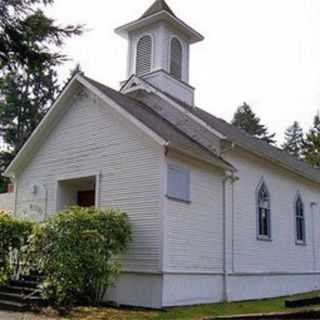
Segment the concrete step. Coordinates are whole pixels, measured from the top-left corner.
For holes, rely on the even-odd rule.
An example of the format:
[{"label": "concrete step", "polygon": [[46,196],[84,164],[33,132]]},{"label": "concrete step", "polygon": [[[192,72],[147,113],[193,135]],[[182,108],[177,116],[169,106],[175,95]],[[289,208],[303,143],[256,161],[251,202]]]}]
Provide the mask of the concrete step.
[{"label": "concrete step", "polygon": [[32,309],[35,305],[44,305],[45,301],[41,297],[38,291],[39,281],[33,281],[32,278],[28,277],[27,280],[23,279],[19,280],[11,280],[8,285],[0,287],[0,310],[23,311]]},{"label": "concrete step", "polygon": [[26,288],[37,289],[39,282],[35,281],[31,281],[17,280],[11,280],[9,284],[10,286]]},{"label": "concrete step", "polygon": [[0,300],[5,301],[9,301],[21,303],[25,303],[24,295],[20,293],[14,293],[2,292],[0,289]]},{"label": "concrete step", "polygon": [[37,293],[31,296],[20,293],[14,293],[2,292],[0,289],[0,300],[11,301],[22,303],[36,303],[41,301],[42,299],[40,295],[38,294]]},{"label": "concrete step", "polygon": [[4,300],[0,300],[0,309],[2,310],[15,311],[22,312],[27,310],[28,309],[26,304],[24,303],[17,302]]},{"label": "concrete step", "polygon": [[36,289],[32,288],[18,286],[6,285],[1,287],[0,286],[0,291],[3,292],[13,293],[20,294],[25,294],[27,295],[31,293]]}]

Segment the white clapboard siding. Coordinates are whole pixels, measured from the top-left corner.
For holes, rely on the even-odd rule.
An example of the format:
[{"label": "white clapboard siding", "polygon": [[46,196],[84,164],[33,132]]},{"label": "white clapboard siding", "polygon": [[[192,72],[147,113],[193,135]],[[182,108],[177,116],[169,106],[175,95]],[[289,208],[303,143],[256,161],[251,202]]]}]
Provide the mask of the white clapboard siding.
[{"label": "white clapboard siding", "polygon": [[186,203],[169,199],[166,200],[166,241],[165,248],[166,264],[165,269],[170,272],[222,272],[222,252],[223,248],[222,235],[222,179],[223,173],[213,167],[197,161],[188,160],[187,158],[175,156],[169,154],[169,163],[175,162],[190,170],[191,190],[191,203]]},{"label": "white clapboard siding", "polygon": [[30,205],[29,199],[30,185],[36,182],[44,185],[48,193],[48,214],[55,214],[57,205],[56,192],[57,180],[63,176],[74,177],[82,176],[86,172],[96,173],[101,172],[100,189],[100,207],[109,207],[120,208],[128,213],[133,230],[133,240],[127,253],[122,260],[125,270],[158,271],[160,267],[160,203],[161,147],[112,109],[101,104],[87,95],[82,95],[68,110],[40,148],[35,153],[31,161],[18,177],[17,210],[18,215],[23,213],[23,209]]},{"label": "white clapboard siding", "polygon": [[14,209],[14,205],[15,193],[3,193],[5,194],[0,194],[0,211],[2,210],[13,211]]},{"label": "white clapboard siding", "polygon": [[[277,273],[314,272],[314,262],[317,264],[316,269],[320,272],[319,247],[319,227],[320,222],[319,207],[315,207],[314,226],[312,222],[311,202],[318,202],[320,198],[319,187],[274,165],[260,159],[245,152],[238,151],[224,155],[238,170],[237,174],[240,179],[235,185],[234,205],[235,209],[234,216],[234,272],[270,272]],[[258,185],[263,177],[270,193],[271,201],[271,225],[272,241],[265,241],[257,240],[257,235],[255,193]],[[300,246],[295,244],[295,226],[294,201],[299,190],[305,207],[306,235],[306,246]],[[313,245],[313,227],[315,227],[315,249]],[[314,251],[316,255],[316,261],[314,261]]]}]

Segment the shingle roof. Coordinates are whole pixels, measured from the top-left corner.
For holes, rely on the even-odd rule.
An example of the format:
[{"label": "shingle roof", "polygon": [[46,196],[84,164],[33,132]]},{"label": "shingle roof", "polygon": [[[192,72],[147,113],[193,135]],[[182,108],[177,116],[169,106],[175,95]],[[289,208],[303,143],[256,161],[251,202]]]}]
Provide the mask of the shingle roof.
[{"label": "shingle roof", "polygon": [[[144,103],[110,88],[83,75],[79,75],[91,85],[114,101],[125,110],[140,121],[146,126],[169,143],[168,147],[188,154],[191,156],[198,157],[208,162],[229,170],[236,170],[231,164],[224,160],[214,148],[216,136],[206,127],[210,127],[218,132],[228,141],[233,143],[241,148],[257,155],[317,183],[320,183],[320,170],[313,167],[277,148],[250,135],[246,132],[207,112],[197,107],[192,107],[169,95],[163,92],[163,94],[202,121],[207,125],[199,125],[199,123],[190,117],[186,116],[185,112],[175,108],[169,103],[160,98],[158,101],[145,99]],[[18,166],[19,159],[26,157],[37,141],[36,137],[40,135],[44,128],[46,120],[48,122],[49,116],[54,117],[58,111],[54,112],[59,105],[57,100],[53,107],[42,121],[39,126],[6,170],[6,175],[11,175]],[[146,94],[146,96],[152,96],[152,94]]]},{"label": "shingle roof", "polygon": [[219,153],[219,145],[220,143],[219,138],[202,125],[196,121],[186,114],[175,108],[173,108],[171,104],[162,99],[156,95],[151,93],[147,95],[143,93],[136,98],[141,101],[167,121],[190,137],[199,144],[203,146],[207,149],[217,154]]},{"label": "shingle roof", "polygon": [[265,142],[254,137],[243,130],[230,124],[224,120],[213,115],[198,107],[192,107],[184,103],[165,93],[164,94],[177,103],[202,120],[208,125],[215,129],[225,136],[227,140],[246,150],[259,155],[280,165],[313,181],[320,183],[320,169],[315,168],[296,158],[290,155],[286,152]]},{"label": "shingle roof", "polygon": [[142,19],[157,13],[162,11],[166,11],[170,14],[174,16],[175,16],[174,12],[171,9],[167,3],[163,0],[156,0],[150,7],[141,17],[140,19]]},{"label": "shingle roof", "polygon": [[204,145],[202,145],[194,140],[194,139],[162,117],[148,106],[141,102],[118,92],[90,78],[83,76],[88,82],[114,101],[153,131],[169,142],[176,149],[183,151],[185,151],[191,155],[195,156],[199,156],[206,161],[219,163],[223,166],[231,169],[234,167],[210,150]]}]

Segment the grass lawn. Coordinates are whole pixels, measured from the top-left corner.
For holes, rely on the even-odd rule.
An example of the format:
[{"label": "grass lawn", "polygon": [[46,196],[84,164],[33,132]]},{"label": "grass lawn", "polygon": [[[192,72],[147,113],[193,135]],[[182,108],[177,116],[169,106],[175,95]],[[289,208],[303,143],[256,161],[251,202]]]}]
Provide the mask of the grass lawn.
[{"label": "grass lawn", "polygon": [[[256,313],[283,312],[292,310],[284,307],[285,297],[270,299],[253,301],[232,303],[222,303],[189,307],[173,308],[163,311],[151,311],[104,308],[80,308],[75,310],[68,318],[68,320],[179,320],[177,319],[199,320],[210,316],[227,315]],[[320,291],[299,295],[297,296],[308,297],[320,294]],[[303,310],[302,308],[293,310]],[[307,307],[306,309],[311,309]]]}]

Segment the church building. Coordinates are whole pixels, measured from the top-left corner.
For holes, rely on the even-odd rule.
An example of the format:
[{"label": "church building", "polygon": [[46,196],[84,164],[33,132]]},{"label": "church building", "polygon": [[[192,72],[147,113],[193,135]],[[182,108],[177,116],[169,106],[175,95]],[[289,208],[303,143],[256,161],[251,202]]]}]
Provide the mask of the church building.
[{"label": "church building", "polygon": [[320,289],[320,171],[233,126],[196,106],[194,97],[195,89],[189,82],[190,52],[192,45],[203,40],[203,36],[176,16],[164,0],[156,0],[140,18],[116,29],[116,33],[128,42],[128,74],[119,92],[80,73],[71,79],[37,128],[4,173],[15,183],[15,192],[10,197],[10,203],[0,196],[0,207],[5,205],[20,217],[27,217],[41,221],[70,205],[120,208],[128,214],[133,233],[133,239],[126,254],[118,258],[122,265],[122,273],[115,287],[108,292],[106,299],[125,305],[154,308],[272,297]]}]

